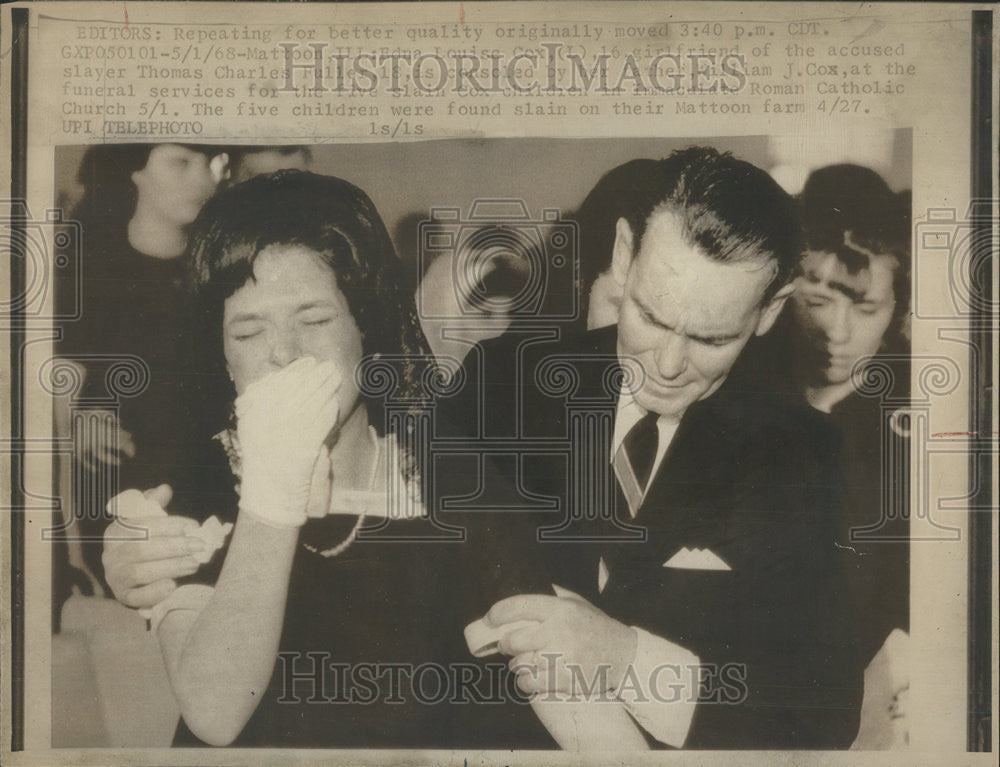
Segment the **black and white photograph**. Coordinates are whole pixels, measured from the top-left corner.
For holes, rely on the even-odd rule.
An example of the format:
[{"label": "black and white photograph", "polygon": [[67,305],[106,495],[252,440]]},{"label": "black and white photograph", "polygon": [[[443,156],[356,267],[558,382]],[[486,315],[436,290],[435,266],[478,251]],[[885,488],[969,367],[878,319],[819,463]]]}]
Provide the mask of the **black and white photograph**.
[{"label": "black and white photograph", "polygon": [[[619,4],[329,4],[23,3],[9,9],[12,134],[7,336],[12,364],[4,668],[5,748],[12,764],[315,763],[540,764],[667,763],[675,750],[707,752],[705,763],[815,761],[824,752],[849,752],[861,764],[986,764],[995,743],[995,324],[995,169],[994,74],[993,13],[968,4],[926,8],[928,25],[906,20],[915,7],[754,4],[759,20],[730,4]],[[936,42],[963,40],[962,64],[945,64]],[[945,106],[965,109],[949,127]],[[956,20],[935,34],[930,19]]]}]

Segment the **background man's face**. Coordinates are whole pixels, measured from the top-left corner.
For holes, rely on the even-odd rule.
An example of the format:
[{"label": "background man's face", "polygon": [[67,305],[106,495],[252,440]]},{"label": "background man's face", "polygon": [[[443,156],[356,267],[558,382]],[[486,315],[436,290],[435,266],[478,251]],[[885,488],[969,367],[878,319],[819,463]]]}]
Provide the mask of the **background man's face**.
[{"label": "background man's face", "polygon": [[267,174],[284,169],[308,170],[309,164],[307,155],[303,152],[286,153],[276,150],[262,150],[258,151],[247,151],[241,155],[235,171],[231,180],[231,184],[237,184],[259,175]]},{"label": "background man's face", "polygon": [[761,322],[764,293],[773,274],[773,263],[723,264],[712,260],[685,240],[679,219],[671,210],[654,213],[649,222],[638,254],[633,257],[626,279],[623,303],[618,322],[618,355],[638,358],[643,368],[646,380],[635,394],[636,402],[646,410],[680,419],[689,405],[714,393],[724,381],[740,353]]},{"label": "background man's face", "polygon": [[194,221],[206,201],[214,194],[218,181],[210,168],[211,156],[176,144],[160,144],[151,150],[144,168],[133,173],[131,178],[137,189],[138,199],[137,205],[154,211],[165,220],[184,227]]},{"label": "background man's face", "polygon": [[853,366],[860,358],[877,353],[892,319],[895,307],[893,287],[893,260],[888,256],[871,257],[868,267],[852,275],[833,253],[810,252],[802,260],[802,275],[797,278],[793,305],[803,347],[798,350],[812,382],[822,385],[844,383],[849,379]]}]

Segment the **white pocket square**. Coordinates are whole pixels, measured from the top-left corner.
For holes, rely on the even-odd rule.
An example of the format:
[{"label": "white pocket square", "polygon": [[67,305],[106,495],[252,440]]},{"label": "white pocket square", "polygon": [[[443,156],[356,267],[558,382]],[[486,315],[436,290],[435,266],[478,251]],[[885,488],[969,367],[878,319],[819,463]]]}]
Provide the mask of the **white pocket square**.
[{"label": "white pocket square", "polygon": [[677,552],[662,565],[666,568],[729,571],[732,569],[721,558],[709,549],[691,549],[684,547]]}]

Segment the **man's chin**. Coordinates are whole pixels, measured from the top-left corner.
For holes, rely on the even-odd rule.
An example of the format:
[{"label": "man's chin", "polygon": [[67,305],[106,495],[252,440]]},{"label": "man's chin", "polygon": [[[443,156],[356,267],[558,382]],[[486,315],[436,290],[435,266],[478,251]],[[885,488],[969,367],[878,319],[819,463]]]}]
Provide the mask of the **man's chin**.
[{"label": "man's chin", "polygon": [[642,392],[635,397],[636,402],[644,409],[649,412],[654,412],[662,416],[680,418],[691,403],[689,397],[680,393],[676,396],[651,395],[647,392]]}]

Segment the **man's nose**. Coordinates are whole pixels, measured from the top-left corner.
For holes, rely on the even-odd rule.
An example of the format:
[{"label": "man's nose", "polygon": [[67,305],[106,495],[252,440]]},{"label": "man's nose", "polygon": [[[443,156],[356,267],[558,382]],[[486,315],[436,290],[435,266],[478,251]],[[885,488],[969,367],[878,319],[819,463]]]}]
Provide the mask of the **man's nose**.
[{"label": "man's nose", "polygon": [[678,334],[672,333],[667,333],[658,346],[654,356],[658,372],[661,378],[669,380],[675,378],[684,372],[687,366],[686,340]]},{"label": "man's nose", "polygon": [[279,331],[274,334],[271,346],[271,363],[279,368],[287,365],[299,358],[301,355],[301,347],[295,333],[287,331]]}]

